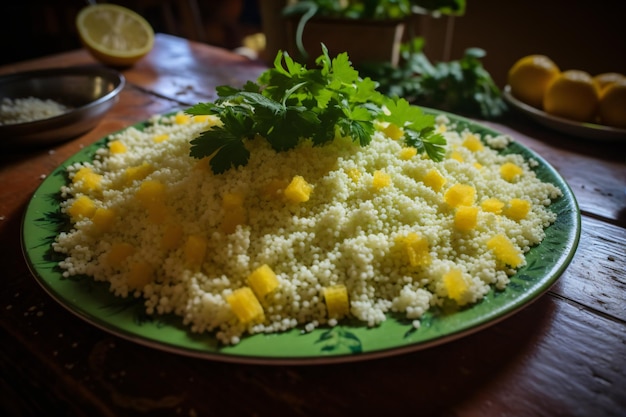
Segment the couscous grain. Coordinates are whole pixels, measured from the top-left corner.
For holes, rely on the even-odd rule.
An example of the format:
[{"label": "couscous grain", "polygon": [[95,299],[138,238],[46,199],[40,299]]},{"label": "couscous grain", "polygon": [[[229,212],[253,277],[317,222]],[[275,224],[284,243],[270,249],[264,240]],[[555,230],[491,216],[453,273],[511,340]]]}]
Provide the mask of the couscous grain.
[{"label": "couscous grain", "polygon": [[484,137],[469,131],[456,132],[444,116],[437,120],[447,140],[447,157],[438,163],[422,155],[407,155],[403,144],[378,130],[369,146],[360,147],[348,138],[317,147],[305,141],[292,150],[277,153],[259,138],[246,143],[251,155],[247,165],[215,175],[207,167],[207,161],[190,158],[190,140],[218,121],[214,118],[185,118],[179,115],[154,116],[144,130],[130,128],[112,137],[91,162],[73,164],[67,169],[71,180],[62,190],[62,210],[73,219],[72,231],[60,234],[52,246],[66,257],[60,264],[65,276],[84,274],[107,283],[116,296],[142,298],[147,314],[177,314],[192,332],[213,332],[223,344],[237,344],[246,333],[278,332],[297,327],[307,332],[324,325],[334,326],[347,315],[375,327],[392,312],[404,315],[419,329],[421,316],[433,306],[451,302],[461,307],[480,301],[489,291],[504,289],[515,270],[525,262],[523,254],[543,239],[545,229],[557,216],[546,207],[562,194],[556,186],[540,181],[532,170],[533,163],[516,154],[501,154],[496,150],[510,143],[508,136]]}]

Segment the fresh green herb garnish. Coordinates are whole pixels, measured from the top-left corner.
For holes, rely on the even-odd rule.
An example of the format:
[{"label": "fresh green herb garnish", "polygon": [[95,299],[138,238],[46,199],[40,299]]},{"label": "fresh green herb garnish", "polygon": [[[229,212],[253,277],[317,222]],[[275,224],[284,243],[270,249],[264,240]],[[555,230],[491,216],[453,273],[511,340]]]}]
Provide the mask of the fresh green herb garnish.
[{"label": "fresh green herb garnish", "polygon": [[396,67],[386,62],[366,63],[359,67],[359,71],[362,75],[371,77],[380,84],[379,91],[384,94],[402,97],[417,105],[491,119],[501,116],[507,108],[499,89],[480,61],[485,55],[485,51],[479,48],[468,48],[461,59],[432,64],[422,51],[424,41],[421,37],[401,46],[402,63]]},{"label": "fresh green herb garnish", "polygon": [[213,172],[219,174],[231,168],[246,165],[250,155],[244,142],[257,136],[264,137],[275,151],[285,151],[296,147],[301,140],[310,139],[316,147],[330,142],[338,135],[349,137],[361,146],[368,146],[375,130],[375,121],[393,123],[404,130],[404,143],[426,153],[432,159],[438,161],[443,159],[445,140],[434,128],[434,116],[424,114],[420,108],[411,105],[404,99],[386,97],[376,90],[378,84],[368,78],[363,79],[350,63],[347,53],[342,53],[333,59],[329,57],[327,48],[322,44],[323,54],[315,60],[319,68],[309,69],[293,60],[287,53],[278,52],[273,66],[261,74],[256,83],[249,81],[241,89],[225,86],[217,87],[218,99],[212,103],[200,103],[186,110],[191,115],[217,115],[222,123],[204,132],[192,141],[190,155],[196,158],[211,157],[209,162]]}]

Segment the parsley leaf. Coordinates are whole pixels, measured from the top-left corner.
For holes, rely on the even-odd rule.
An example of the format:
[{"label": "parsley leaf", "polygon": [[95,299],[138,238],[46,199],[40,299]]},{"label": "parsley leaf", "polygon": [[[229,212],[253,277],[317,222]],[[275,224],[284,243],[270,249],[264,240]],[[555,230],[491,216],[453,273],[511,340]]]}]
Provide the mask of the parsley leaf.
[{"label": "parsley leaf", "polygon": [[247,164],[250,154],[245,141],[258,136],[265,138],[275,151],[284,151],[294,148],[304,139],[310,139],[314,145],[319,146],[332,141],[337,134],[349,137],[360,146],[368,146],[376,129],[374,122],[378,120],[394,123],[405,131],[405,143],[427,153],[433,160],[440,160],[443,156],[444,137],[434,133],[434,117],[424,114],[420,108],[410,105],[406,100],[383,96],[377,89],[378,83],[368,78],[361,78],[350,62],[347,53],[342,53],[331,59],[326,48],[322,43],[322,54],[315,60],[319,68],[309,69],[292,59],[288,54],[281,52],[277,54],[273,67],[261,74],[256,82],[249,81],[240,89],[228,86],[217,87],[218,99],[213,103],[199,103],[185,111],[190,115],[217,114],[222,124],[210,128],[191,141],[190,156],[197,158],[209,157],[212,171],[217,174],[223,173],[232,168]]}]

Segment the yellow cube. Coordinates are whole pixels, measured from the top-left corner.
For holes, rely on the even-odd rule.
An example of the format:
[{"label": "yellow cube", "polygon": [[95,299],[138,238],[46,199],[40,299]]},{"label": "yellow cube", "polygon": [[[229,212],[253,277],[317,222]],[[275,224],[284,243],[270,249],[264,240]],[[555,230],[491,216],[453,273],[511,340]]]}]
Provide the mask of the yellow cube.
[{"label": "yellow cube", "polygon": [[170,216],[169,212],[169,208],[161,202],[156,202],[147,208],[148,216],[147,218],[148,222],[155,224],[162,224],[168,220]]},{"label": "yellow cube", "polygon": [[116,218],[116,214],[115,210],[106,208],[97,208],[94,213],[92,217],[92,226],[91,233],[98,235],[105,233],[111,230],[115,222]]},{"label": "yellow cube", "polygon": [[119,154],[126,153],[127,151],[127,147],[121,141],[117,140],[108,143],[109,149],[109,151],[113,154]]},{"label": "yellow cube", "polygon": [[264,313],[263,308],[259,301],[249,287],[243,287],[234,291],[230,294],[226,296],[226,302],[230,305],[231,309],[241,323],[246,324],[252,322],[262,321],[264,318]]},{"label": "yellow cube", "polygon": [[398,237],[395,241],[402,246],[411,266],[425,266],[430,264],[431,260],[429,244],[427,239],[414,232],[410,232],[405,236]]},{"label": "yellow cube", "polygon": [[186,124],[190,122],[191,120],[191,116],[188,115],[183,113],[177,113],[175,117],[175,123],[178,124]]},{"label": "yellow cube", "polygon": [[357,183],[359,180],[361,176],[361,173],[359,169],[355,168],[352,168],[348,170],[347,169],[346,173],[351,180],[355,183]]},{"label": "yellow cube", "polygon": [[463,232],[467,232],[473,230],[477,225],[478,213],[479,209],[475,206],[460,206],[456,208],[454,220],[454,225],[456,229]]},{"label": "yellow cube", "polygon": [[461,184],[454,184],[445,192],[444,197],[445,202],[452,207],[456,207],[464,205],[470,205],[474,204],[476,192],[475,188],[469,185]]},{"label": "yellow cube", "polygon": [[286,180],[277,178],[271,180],[265,184],[261,187],[260,192],[261,196],[266,199],[274,199],[282,197],[284,191],[290,183]]},{"label": "yellow cube", "polygon": [[514,181],[518,176],[522,175],[523,169],[517,165],[510,162],[508,162],[503,164],[500,168],[500,173],[502,178],[507,181],[510,182]]},{"label": "yellow cube", "polygon": [[439,171],[435,169],[430,169],[426,174],[423,179],[424,184],[428,186],[435,191],[438,192],[440,191],[447,181],[445,177],[439,173]]},{"label": "yellow cube", "polygon": [[140,290],[152,281],[154,276],[154,269],[148,262],[144,261],[139,261],[132,264],[129,271],[127,278],[127,284],[130,289]]},{"label": "yellow cube", "polygon": [[112,244],[108,254],[106,260],[112,267],[116,268],[120,268],[125,260],[134,253],[135,249],[131,244],[124,242],[118,242]]},{"label": "yellow cube", "polygon": [[413,158],[413,157],[417,155],[417,149],[413,147],[405,147],[403,148],[402,148],[399,154],[399,158],[403,160],[409,160]]},{"label": "yellow cube", "polygon": [[284,191],[284,195],[287,201],[294,203],[301,203],[305,202],[309,200],[313,189],[311,185],[301,176],[294,176],[292,180]]},{"label": "yellow cube", "polygon": [[514,268],[521,266],[524,262],[524,258],[521,250],[514,246],[514,245],[505,235],[497,234],[487,241],[487,246],[494,254],[497,260]]},{"label": "yellow cube", "polygon": [[484,148],[484,146],[479,138],[473,134],[468,134],[465,138],[462,144],[465,147],[471,151],[474,152],[482,151]]},{"label": "yellow cube", "polygon": [[138,180],[142,180],[146,177],[153,171],[153,167],[145,162],[138,166],[128,167],[125,171],[125,179],[126,183],[130,185],[133,181]]},{"label": "yellow cube", "polygon": [[153,141],[156,143],[160,143],[165,141],[169,139],[169,134],[165,133],[166,134],[162,134],[156,135],[153,139]]},{"label": "yellow cube", "polygon": [[73,221],[77,221],[81,218],[91,218],[94,214],[96,210],[96,206],[93,200],[86,196],[82,195],[76,199],[68,209],[68,212]]},{"label": "yellow cube", "polygon": [[481,204],[481,208],[486,212],[494,213],[495,214],[499,214],[501,213],[504,206],[503,202],[496,198],[491,198],[484,200]]},{"label": "yellow cube", "polygon": [[507,206],[504,211],[504,215],[512,219],[512,220],[519,221],[526,218],[531,209],[531,205],[530,201],[524,199],[520,199],[514,198],[509,201]]},{"label": "yellow cube", "polygon": [[203,236],[199,235],[192,235],[187,238],[184,248],[185,259],[188,266],[195,268],[199,268],[203,263],[205,258],[208,245],[208,239]]},{"label": "yellow cube", "polygon": [[223,215],[221,225],[221,230],[225,233],[229,234],[235,232],[237,226],[240,225],[246,224],[247,218],[247,213],[244,204],[244,195],[241,193],[225,193],[222,197],[222,203]]},{"label": "yellow cube", "polygon": [[338,319],[343,317],[349,313],[349,299],[346,286],[342,284],[338,284],[323,288],[323,294],[326,304],[328,315],[328,317]]},{"label": "yellow cube", "polygon": [[457,160],[459,162],[464,162],[464,159],[461,153],[457,151],[452,151],[449,157],[451,159]]},{"label": "yellow cube", "polygon": [[391,139],[396,140],[401,139],[404,135],[404,130],[393,123],[390,123],[385,127],[382,130],[385,135]]},{"label": "yellow cube", "polygon": [[380,190],[385,187],[389,186],[391,183],[391,179],[390,175],[382,171],[378,170],[376,170],[373,175],[372,181],[372,185],[373,189],[377,191]]},{"label": "yellow cube", "polygon": [[159,181],[155,180],[148,180],[143,182],[142,182],[138,190],[136,191],[135,196],[136,198],[145,209],[157,203],[161,203],[164,201],[165,197],[166,186]]},{"label": "yellow cube", "polygon": [[77,188],[84,192],[96,191],[101,189],[101,185],[102,175],[97,174],[93,172],[91,168],[87,167],[82,167],[75,173],[72,179],[72,184],[80,184]]},{"label": "yellow cube", "polygon": [[263,299],[268,294],[274,291],[279,285],[279,281],[273,270],[266,263],[252,272],[248,277],[248,283],[258,298]]},{"label": "yellow cube", "polygon": [[183,235],[183,228],[178,224],[174,224],[166,227],[163,233],[161,240],[161,248],[168,250],[172,250],[177,249],[182,241]]},{"label": "yellow cube", "polygon": [[443,284],[448,294],[448,297],[454,300],[458,303],[463,303],[463,298],[469,289],[469,287],[463,275],[462,271],[457,269],[453,269],[443,275]]}]

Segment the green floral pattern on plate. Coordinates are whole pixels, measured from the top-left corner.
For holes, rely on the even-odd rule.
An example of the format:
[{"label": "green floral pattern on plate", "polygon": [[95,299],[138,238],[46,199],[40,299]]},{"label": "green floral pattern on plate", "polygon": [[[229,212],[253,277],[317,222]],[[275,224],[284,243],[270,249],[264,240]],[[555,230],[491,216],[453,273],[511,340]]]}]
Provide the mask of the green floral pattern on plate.
[{"label": "green floral pattern on plate", "polygon": [[[537,154],[516,142],[512,142],[502,153],[519,153],[538,162],[535,172],[542,181],[554,183],[564,194],[549,207],[558,215],[556,222],[546,229],[546,238],[526,254],[527,264],[518,270],[505,290],[490,292],[481,302],[459,311],[447,311],[443,308],[433,309],[425,314],[419,328],[414,328],[411,320],[391,315],[379,326],[370,328],[361,323],[346,321],[332,328],[324,327],[307,332],[300,328],[277,334],[262,334],[244,337],[238,345],[224,347],[210,334],[194,334],[185,327],[178,316],[150,316],[145,313],[141,299],[115,297],[108,290],[106,283],[96,282],[89,277],[64,278],[58,264],[60,256],[52,250],[51,245],[57,235],[71,226],[67,217],[60,212],[60,188],[67,182],[65,168],[73,163],[92,160],[97,148],[107,145],[108,136],[71,157],[46,178],[31,198],[23,219],[22,248],[29,267],[38,283],[59,303],[77,316],[106,331],[126,339],[159,349],[195,357],[232,362],[271,364],[309,364],[353,361],[393,355],[426,348],[464,336],[496,323],[522,309],[549,289],[563,272],[574,256],[580,236],[580,213],[572,191],[559,173]],[[483,135],[499,134],[485,126],[459,116],[443,113],[461,129],[466,127]],[[149,122],[143,122],[134,127],[142,128]],[[433,114],[442,113],[428,109]]]}]

